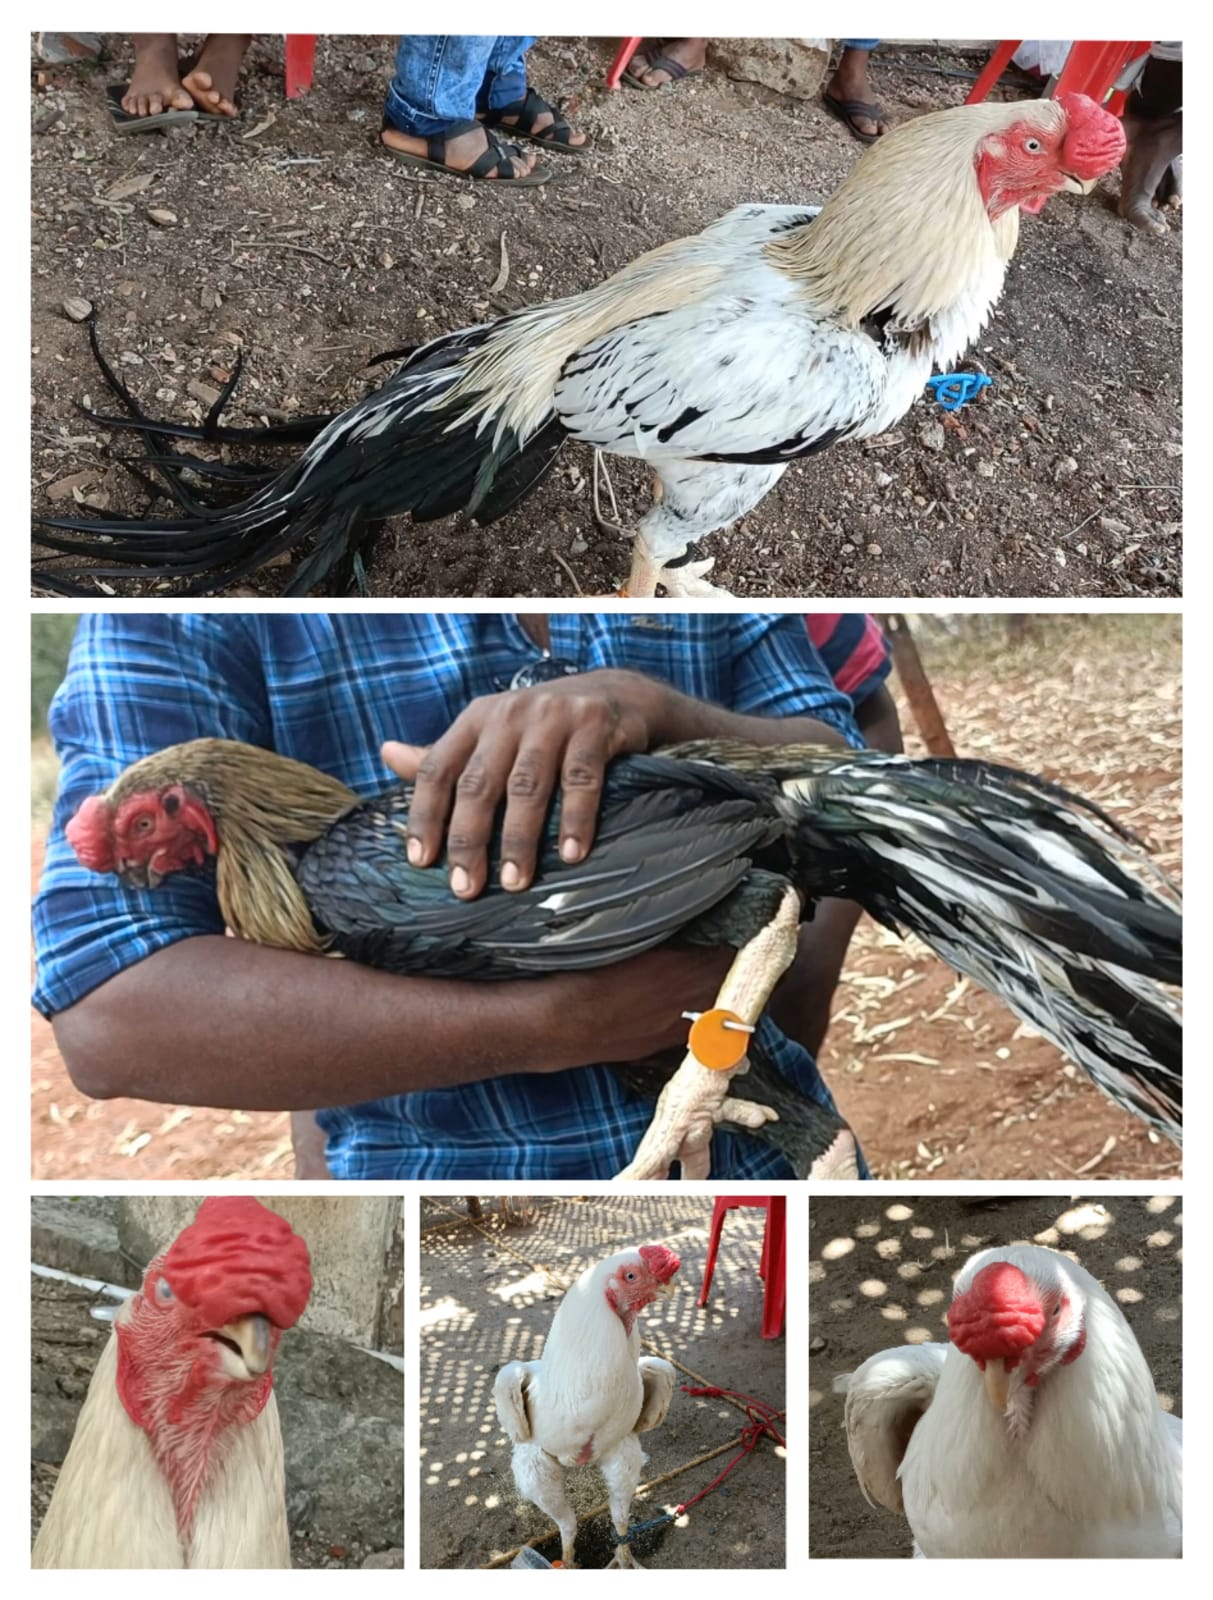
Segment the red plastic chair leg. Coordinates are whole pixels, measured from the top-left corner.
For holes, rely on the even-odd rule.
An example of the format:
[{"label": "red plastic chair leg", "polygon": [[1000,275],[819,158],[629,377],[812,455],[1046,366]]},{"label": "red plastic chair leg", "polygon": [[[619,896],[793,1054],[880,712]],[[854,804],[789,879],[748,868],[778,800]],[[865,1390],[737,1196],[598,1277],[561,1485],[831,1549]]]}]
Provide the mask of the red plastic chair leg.
[{"label": "red plastic chair leg", "polygon": [[724,1222],[729,1206],[728,1202],[722,1198],[717,1198],[714,1204],[708,1251],[703,1280],[698,1301],[699,1308],[705,1306],[708,1298]]},{"label": "red plastic chair leg", "polygon": [[1022,41],[1000,41],[966,99],[965,104],[977,104],[984,100],[1010,62],[1012,56]]},{"label": "red plastic chair leg", "polygon": [[786,1308],[786,1197],[771,1197],[768,1205],[764,1244],[765,1285],[762,1328],[762,1338],[767,1339],[780,1337],[783,1333]]},{"label": "red plastic chair leg", "polygon": [[622,39],[621,46],[613,60],[606,78],[606,86],[608,90],[618,90],[622,74],[636,50],[642,42],[642,36]]},{"label": "red plastic chair leg", "polygon": [[312,86],[317,35],[285,35],[285,92],[288,99],[298,98]]},{"label": "red plastic chair leg", "polygon": [[1052,92],[1054,98],[1070,91],[1085,94],[1098,103],[1102,102],[1127,64],[1150,47],[1131,42],[1078,41],[1074,43]]}]

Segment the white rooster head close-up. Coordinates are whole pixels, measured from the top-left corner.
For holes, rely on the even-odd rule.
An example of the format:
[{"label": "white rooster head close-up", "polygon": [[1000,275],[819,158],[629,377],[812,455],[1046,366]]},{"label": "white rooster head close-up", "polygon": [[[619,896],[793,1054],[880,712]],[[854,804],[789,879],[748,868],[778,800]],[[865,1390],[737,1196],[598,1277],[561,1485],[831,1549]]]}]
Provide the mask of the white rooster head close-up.
[{"label": "white rooster head close-up", "polygon": [[1011,1437],[1024,1437],[1031,1423],[1035,1394],[1051,1373],[1080,1359],[1086,1346],[1088,1311],[1092,1287],[1105,1298],[1088,1273],[1064,1256],[1037,1246],[1019,1246],[977,1253],[957,1278],[955,1296],[947,1317],[950,1342],[981,1369],[988,1401],[1004,1416]]},{"label": "white rooster head close-up", "polygon": [[308,1247],[285,1220],[248,1196],[205,1198],[194,1220],[148,1268],[141,1293],[133,1298],[129,1316],[118,1323],[118,1392],[128,1416],[147,1433],[159,1458],[197,1455],[191,1436],[196,1430],[212,1438],[228,1426],[253,1420],[268,1402],[272,1387],[272,1363],[283,1331],[296,1323],[306,1308],[312,1285]]},{"label": "white rooster head close-up", "polygon": [[663,1245],[646,1245],[633,1250],[627,1250],[609,1258],[592,1270],[604,1278],[604,1295],[607,1303],[624,1324],[629,1333],[638,1314],[658,1297],[671,1295],[674,1291],[672,1280],[681,1265],[680,1257]]}]

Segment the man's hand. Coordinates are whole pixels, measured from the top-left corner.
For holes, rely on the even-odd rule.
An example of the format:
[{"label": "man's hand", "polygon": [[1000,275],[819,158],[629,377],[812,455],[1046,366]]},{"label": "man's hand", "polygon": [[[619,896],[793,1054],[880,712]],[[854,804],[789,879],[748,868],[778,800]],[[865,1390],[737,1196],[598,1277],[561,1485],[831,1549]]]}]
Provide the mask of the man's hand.
[{"label": "man's hand", "polygon": [[558,1025],[568,1042],[552,1040],[555,1052],[566,1057],[566,1065],[641,1061],[665,1051],[686,1051],[690,1025],[682,1016],[682,1011],[704,1011],[715,1005],[717,995],[736,954],[730,949],[679,950],[664,946],[639,956],[590,972],[563,975],[543,983],[561,986]]},{"label": "man's hand", "polygon": [[604,669],[474,700],[429,749],[390,741],[381,748],[384,761],[399,778],[415,783],[408,830],[408,855],[413,866],[429,866],[441,857],[444,831],[452,892],[469,900],[480,894],[487,882],[487,851],[500,805],[504,802],[501,883],[506,890],[525,889],[531,882],[548,811],[557,787],[560,792],[559,848],[562,860],[573,864],[583,859],[593,843],[606,764],[616,755],[644,751],[666,736],[672,702],[683,698],[664,685],[631,671]]}]

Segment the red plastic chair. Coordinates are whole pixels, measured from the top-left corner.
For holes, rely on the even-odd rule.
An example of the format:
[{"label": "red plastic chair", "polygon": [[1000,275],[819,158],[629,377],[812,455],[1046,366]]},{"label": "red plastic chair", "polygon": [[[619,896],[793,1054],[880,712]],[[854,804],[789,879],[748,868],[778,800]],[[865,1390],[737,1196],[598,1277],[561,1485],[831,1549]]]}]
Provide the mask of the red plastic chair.
[{"label": "red plastic chair", "polygon": [[714,1270],[723,1225],[729,1210],[744,1207],[762,1207],[767,1213],[759,1275],[765,1281],[761,1335],[765,1339],[781,1337],[784,1327],[786,1304],[786,1198],[781,1196],[722,1196],[715,1200],[704,1278],[698,1301],[700,1308],[706,1305]]},{"label": "red plastic chair", "polygon": [[317,35],[285,35],[285,92],[288,99],[298,98],[312,86]]},{"label": "red plastic chair", "polygon": [[642,36],[623,39],[619,50],[613,60],[606,78],[606,86],[608,90],[615,90],[619,88],[622,75],[632,56],[642,42]]},{"label": "red plastic chair", "polygon": [[[1084,94],[1102,104],[1126,66],[1149,51],[1150,42],[1121,42],[1081,41],[1072,45],[1065,64],[1050,91],[1050,98],[1073,92]],[[965,104],[976,104],[984,100],[1007,66],[1022,41],[1000,41],[967,98]],[[1118,116],[1123,109],[1127,92],[1118,90],[1109,100],[1108,109]]]}]

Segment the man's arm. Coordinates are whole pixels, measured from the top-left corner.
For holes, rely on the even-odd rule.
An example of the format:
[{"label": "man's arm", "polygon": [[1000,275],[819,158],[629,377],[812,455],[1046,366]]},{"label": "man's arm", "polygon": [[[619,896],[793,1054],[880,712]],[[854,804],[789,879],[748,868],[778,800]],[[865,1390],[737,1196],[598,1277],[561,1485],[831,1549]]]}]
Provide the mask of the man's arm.
[{"label": "man's arm", "polygon": [[423,1089],[441,1089],[512,1073],[556,1071],[607,1061],[630,1061],[685,1044],[686,1025],[679,1012],[711,1006],[732,952],[659,950],[592,972],[542,979],[481,983],[391,975],[349,962],[280,951],[219,936],[199,936],[177,942],[122,971],[54,1018],[55,1037],[76,1087],[93,1098],[128,1096],[162,1102],[266,1110],[300,1110],[360,1102]]},{"label": "man's arm", "polygon": [[565,862],[580,862],[592,846],[606,765],[613,757],[695,739],[734,738],[761,745],[804,742],[844,747],[845,741],[833,726],[806,716],[772,718],[737,713],[694,699],[657,680],[627,670],[603,669],[522,690],[476,699],[429,750],[393,742],[383,747],[385,763],[402,779],[415,782],[409,822],[409,857],[414,866],[432,865],[442,854],[444,833],[452,891],[462,898],[473,899],[487,884],[487,852],[499,808],[504,803],[501,885],[510,890],[529,886],[553,794],[560,792],[560,853]]}]

